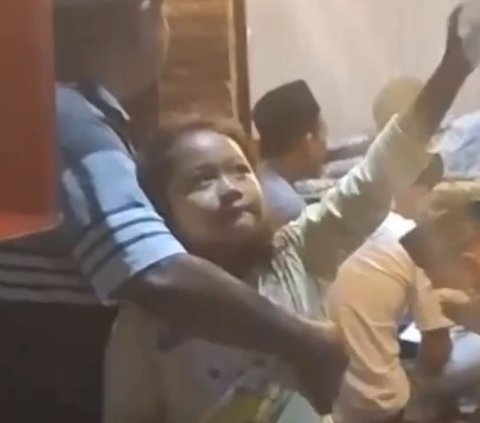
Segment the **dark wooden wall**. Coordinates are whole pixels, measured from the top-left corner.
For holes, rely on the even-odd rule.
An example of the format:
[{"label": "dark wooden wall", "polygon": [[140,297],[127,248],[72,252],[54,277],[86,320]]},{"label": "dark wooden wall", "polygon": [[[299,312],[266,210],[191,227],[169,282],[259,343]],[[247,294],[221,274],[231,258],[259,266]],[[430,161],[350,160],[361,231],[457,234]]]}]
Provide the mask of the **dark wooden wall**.
[{"label": "dark wooden wall", "polygon": [[245,63],[246,54],[243,50],[243,39],[237,36],[244,26],[237,22],[245,18],[238,13],[238,6],[244,0],[166,0],[166,14],[170,29],[170,43],[164,71],[162,89],[162,116],[179,113],[199,112],[216,116],[240,118],[246,114],[240,110],[248,93],[244,84],[239,91],[239,82],[246,80],[242,70]]}]

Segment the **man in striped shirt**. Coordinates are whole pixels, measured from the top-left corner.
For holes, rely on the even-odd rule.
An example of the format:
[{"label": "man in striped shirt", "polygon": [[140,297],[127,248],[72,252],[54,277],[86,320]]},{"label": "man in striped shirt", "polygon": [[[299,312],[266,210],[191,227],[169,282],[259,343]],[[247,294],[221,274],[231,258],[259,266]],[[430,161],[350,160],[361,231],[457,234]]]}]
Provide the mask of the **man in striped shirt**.
[{"label": "man in striped shirt", "polygon": [[328,378],[313,378],[312,374],[326,374],[324,365],[339,371],[327,373],[336,380],[344,368],[344,358],[338,355],[338,345],[329,334],[291,316],[216,266],[188,254],[171,234],[138,185],[135,166],[124,125],[128,117],[114,97],[92,81],[101,81],[128,105],[150,86],[158,74],[158,34],[159,2],[155,0],[58,0],[55,8],[56,66],[57,78],[62,81],[56,88],[59,182],[63,223],[53,231],[0,245],[0,325],[4,340],[0,349],[0,418],[9,422],[100,422],[101,364],[104,344],[112,316],[110,309],[102,308],[99,302],[132,301],[172,323],[188,330],[190,336],[274,355],[291,364],[309,399],[328,408],[332,400],[332,389],[321,389],[332,384]]}]

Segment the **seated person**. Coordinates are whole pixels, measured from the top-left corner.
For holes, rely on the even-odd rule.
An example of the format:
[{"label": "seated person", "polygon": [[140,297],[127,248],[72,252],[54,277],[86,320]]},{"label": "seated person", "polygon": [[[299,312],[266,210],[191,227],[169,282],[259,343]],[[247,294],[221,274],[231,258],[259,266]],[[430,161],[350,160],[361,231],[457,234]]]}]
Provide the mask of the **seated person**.
[{"label": "seated person", "polygon": [[418,414],[415,419],[409,419],[419,423],[456,422],[461,414],[461,403],[466,403],[478,409],[478,397],[480,385],[480,335],[468,330],[460,324],[450,330],[452,349],[448,360],[440,373],[414,373],[412,378],[416,388],[416,403]]},{"label": "seated person", "polygon": [[397,337],[400,320],[410,310],[417,327],[423,332],[420,350],[420,363],[424,370],[434,374],[440,372],[448,359],[451,347],[449,335],[450,322],[443,317],[440,306],[425,276],[400,245],[399,238],[415,226],[414,220],[422,213],[426,205],[429,192],[441,180],[443,169],[441,158],[437,154],[413,185],[394,198],[394,210],[365,243],[340,267],[337,279],[330,289],[328,300],[330,316],[339,327],[347,346],[350,360],[334,411],[334,423],[400,422],[410,394],[409,382],[400,360],[400,347]]},{"label": "seated person", "polygon": [[480,232],[480,227],[476,221],[478,217],[478,204],[475,200],[478,196],[478,192],[468,184],[470,191],[458,187],[437,191],[432,202],[434,212],[433,217],[421,224],[417,230],[405,237],[404,244],[411,255],[425,270],[439,289],[437,293],[446,315],[458,325],[452,332],[453,352],[441,375],[422,381],[424,396],[431,404],[455,404],[458,397],[465,394],[478,393],[480,374],[480,305],[477,292],[478,287],[479,269],[476,263],[478,259],[477,245]]},{"label": "seated person", "polygon": [[326,147],[326,125],[321,116],[320,107],[306,82],[302,80],[298,80],[280,86],[266,93],[254,106],[252,114],[255,125],[260,135],[259,145],[260,149],[261,162],[258,167],[258,178],[264,192],[265,203],[272,222],[279,227],[286,223],[299,217],[306,204],[299,193],[294,189],[294,183],[304,179],[319,177],[325,157]]}]

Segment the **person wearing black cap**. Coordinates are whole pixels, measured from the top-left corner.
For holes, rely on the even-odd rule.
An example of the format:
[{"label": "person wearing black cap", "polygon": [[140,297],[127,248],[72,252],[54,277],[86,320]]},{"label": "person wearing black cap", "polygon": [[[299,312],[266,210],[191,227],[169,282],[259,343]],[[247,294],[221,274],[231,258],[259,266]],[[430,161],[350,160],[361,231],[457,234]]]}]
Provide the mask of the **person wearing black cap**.
[{"label": "person wearing black cap", "polygon": [[321,117],[320,107],[306,82],[302,80],[297,80],[283,85],[274,89],[263,96],[256,104],[253,109],[253,119],[260,136],[260,152],[262,160],[259,170],[259,179],[263,189],[266,203],[273,221],[279,225],[286,223],[298,217],[305,206],[304,199],[293,189],[293,184],[299,180],[319,177],[326,152],[326,126]]}]

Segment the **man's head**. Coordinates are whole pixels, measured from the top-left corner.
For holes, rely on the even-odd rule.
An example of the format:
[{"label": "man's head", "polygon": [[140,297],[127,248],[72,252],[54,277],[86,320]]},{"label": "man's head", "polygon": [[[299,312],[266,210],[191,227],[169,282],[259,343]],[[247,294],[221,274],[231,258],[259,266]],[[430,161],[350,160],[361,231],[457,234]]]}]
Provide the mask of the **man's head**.
[{"label": "man's head", "polygon": [[278,87],[264,95],[256,104],[253,109],[253,119],[260,136],[260,151],[263,160],[272,160],[284,158],[289,158],[288,162],[297,169],[290,169],[300,180],[318,176],[325,157],[326,145],[326,127],[321,117],[320,108],[306,82],[301,79]]},{"label": "man's head", "polygon": [[378,131],[382,130],[391,118],[392,116],[405,110],[415,99],[423,87],[422,81],[412,77],[399,77],[389,81],[381,90],[374,101],[372,112],[376,125]]},{"label": "man's head", "polygon": [[395,209],[401,214],[407,218],[416,219],[420,218],[426,211],[429,205],[429,195],[434,187],[442,180],[444,172],[443,160],[439,154],[435,154],[427,166],[418,177],[415,183],[401,193],[395,196],[394,203]]},{"label": "man's head", "polygon": [[162,15],[162,0],[54,0],[54,28],[57,78],[62,81],[75,81],[88,80],[102,84],[122,101],[136,96],[144,91],[158,79],[162,57],[162,42],[165,42],[165,27]]}]

